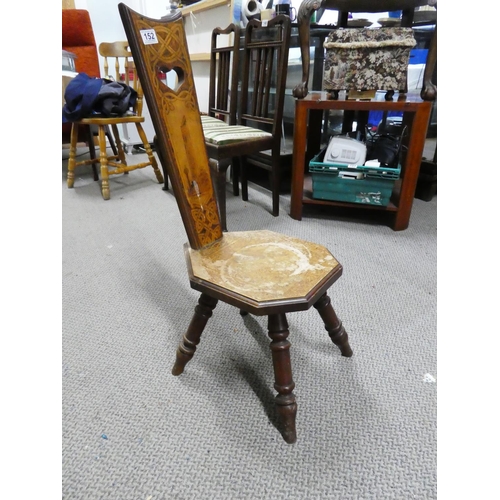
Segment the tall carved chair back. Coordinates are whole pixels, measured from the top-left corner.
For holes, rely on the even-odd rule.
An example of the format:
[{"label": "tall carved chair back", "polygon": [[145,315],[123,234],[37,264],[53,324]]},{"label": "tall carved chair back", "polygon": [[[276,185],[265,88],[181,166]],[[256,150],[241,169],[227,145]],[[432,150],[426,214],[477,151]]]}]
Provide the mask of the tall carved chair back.
[{"label": "tall carved chair back", "polygon": [[[169,21],[170,16],[156,22],[141,16],[132,16],[132,11],[120,7],[121,16],[126,12],[135,20],[133,25],[124,24],[145,94],[157,137],[156,142],[168,172],[191,247],[197,249],[204,247],[221,237],[222,233],[211,178],[207,154],[204,145],[204,138],[194,80],[181,15],[176,15]],[[152,31],[158,42],[148,44],[140,42],[127,31],[131,29],[136,33]],[[171,88],[166,84],[168,80],[162,76],[173,70],[177,75],[177,88]],[[169,138],[162,141],[161,137]]]},{"label": "tall carved chair back", "polygon": [[[194,355],[202,333],[219,300],[234,306],[243,314],[266,315],[275,377],[276,407],[280,419],[282,435],[289,444],[296,441],[295,419],[297,408],[291,369],[289,333],[286,313],[306,310],[313,306],[317,309],[332,340],[346,358],[352,355],[347,335],[331,304],[327,291],[342,274],[342,267],[326,248],[320,245],[269,231],[222,232],[216,201],[212,187],[204,137],[181,14],[175,13],[158,20],[145,17],[120,2],[119,10],[144,91],[157,136],[157,144],[166,160],[169,175],[189,241],[184,247],[189,280],[192,288],[201,292],[193,317],[178,347],[172,373],[179,376]],[[178,85],[171,89],[157,75],[174,70],[178,76]]]}]

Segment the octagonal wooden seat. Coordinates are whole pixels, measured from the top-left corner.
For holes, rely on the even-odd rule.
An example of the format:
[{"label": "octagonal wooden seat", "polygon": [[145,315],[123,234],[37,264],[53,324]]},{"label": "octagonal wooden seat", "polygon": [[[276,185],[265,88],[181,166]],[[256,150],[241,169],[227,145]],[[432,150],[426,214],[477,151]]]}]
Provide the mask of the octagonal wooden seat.
[{"label": "octagonal wooden seat", "polygon": [[184,246],[190,280],[192,287],[201,291],[217,296],[243,310],[257,315],[277,313],[308,309],[317,299],[342,273],[342,267],[327,249],[320,245],[267,230],[254,231],[229,232],[223,238],[200,250],[194,250],[188,245]]},{"label": "octagonal wooden seat", "polygon": [[[219,300],[239,308],[240,312],[267,316],[275,379],[276,407],[285,441],[291,443],[296,441],[295,421],[297,408],[291,367],[289,334],[286,313],[307,310],[312,306],[319,312],[330,338],[340,349],[342,355],[349,357],[352,353],[345,330],[333,309],[327,290],[342,275],[342,266],[324,246],[270,231],[223,232],[211,178],[209,164],[182,19],[180,12],[157,20],[140,15],[121,3],[119,9],[156,132],[156,143],[165,162],[189,241],[184,247],[191,287],[201,292],[194,314],[177,350],[172,373],[179,376],[194,355],[202,333]],[[178,86],[169,88],[158,74],[170,71],[176,71]]]}]

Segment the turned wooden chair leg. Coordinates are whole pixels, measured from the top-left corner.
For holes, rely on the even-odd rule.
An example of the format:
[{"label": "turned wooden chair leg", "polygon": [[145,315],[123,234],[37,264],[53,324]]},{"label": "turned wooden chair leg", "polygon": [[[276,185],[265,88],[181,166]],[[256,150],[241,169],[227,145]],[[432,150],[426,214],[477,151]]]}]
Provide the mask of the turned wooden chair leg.
[{"label": "turned wooden chair leg", "polygon": [[[118,128],[116,124],[111,125],[111,126],[114,138],[115,138],[115,143],[117,150],[117,155],[121,163],[125,166],[127,166],[127,163],[123,146],[119,133]],[[129,174],[126,170],[125,174]]]},{"label": "turned wooden chair leg", "polygon": [[164,180],[164,185],[161,190],[168,191],[169,189],[169,184],[167,168],[167,164],[165,160],[162,155],[161,151],[158,144],[157,136],[155,135],[153,139],[153,142],[154,148],[158,156],[163,174]]},{"label": "turned wooden chair leg", "polygon": [[268,320],[268,334],[272,341],[270,345],[272,355],[275,378],[275,382],[274,386],[278,393],[275,400],[277,412],[283,427],[282,435],[285,441],[290,444],[296,442],[296,428],[295,423],[297,408],[295,396],[292,392],[295,386],[292,377],[291,363],[289,349],[291,344],[287,339],[289,334],[288,325],[285,314],[279,314],[269,315]]},{"label": "turned wooden chair leg", "polygon": [[104,200],[109,200],[110,198],[109,178],[108,167],[108,159],[106,149],[106,140],[105,127],[100,125],[99,124],[98,132],[100,155],[101,181],[101,188],[102,196]]},{"label": "turned wooden chair leg", "polygon": [[200,341],[201,335],[219,300],[202,293],[199,299],[198,304],[195,308],[195,312],[187,330],[176,352],[176,360],[172,370],[172,374],[177,376],[183,373],[185,365],[190,361],[193,356]]},{"label": "turned wooden chair leg", "polygon": [[109,126],[106,126],[106,135],[108,139],[109,144],[113,152],[114,156],[118,156],[118,151],[114,140],[111,132]]},{"label": "turned wooden chair leg", "polygon": [[162,174],[159,168],[155,157],[153,151],[141,124],[140,123],[136,123],[138,133],[143,143],[149,160],[156,176],[158,183],[164,184],[164,179]]},{"label": "turned wooden chair leg", "polygon": [[74,171],[76,166],[76,153],[78,134],[78,126],[77,122],[72,124],[70,139],[70,147],[68,165],[67,180],[67,184],[68,188],[73,188],[75,175]]},{"label": "turned wooden chair leg", "polygon": [[341,322],[338,318],[331,304],[330,298],[326,293],[313,305],[318,311],[325,325],[325,327],[333,343],[338,346],[341,352],[342,356],[351,357],[353,353],[348,341],[348,336]]}]

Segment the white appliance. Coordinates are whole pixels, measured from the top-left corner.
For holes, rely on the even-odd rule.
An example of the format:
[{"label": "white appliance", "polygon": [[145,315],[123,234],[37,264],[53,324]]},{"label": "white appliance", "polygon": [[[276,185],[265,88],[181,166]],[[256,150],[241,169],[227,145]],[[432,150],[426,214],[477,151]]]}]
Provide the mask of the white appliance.
[{"label": "white appliance", "polygon": [[331,163],[344,164],[353,167],[360,165],[364,165],[366,158],[366,145],[363,143],[355,139],[347,137],[332,137],[328,145],[323,161],[325,163]]}]

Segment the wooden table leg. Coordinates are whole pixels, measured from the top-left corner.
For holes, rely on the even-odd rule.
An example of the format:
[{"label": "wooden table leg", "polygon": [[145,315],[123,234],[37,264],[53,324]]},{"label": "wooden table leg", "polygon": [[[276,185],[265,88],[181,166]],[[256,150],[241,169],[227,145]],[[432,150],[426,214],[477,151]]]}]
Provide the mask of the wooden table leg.
[{"label": "wooden table leg", "polygon": [[404,230],[408,227],[419,173],[423,150],[425,145],[427,130],[431,108],[431,102],[423,102],[415,113],[411,127],[410,135],[404,170],[404,174],[401,186],[399,206],[394,218],[392,229],[396,231]]},{"label": "wooden table leg", "polygon": [[294,129],[293,149],[292,170],[291,201],[290,215],[294,220],[302,220],[302,206],[305,162],[307,133],[307,109],[302,100],[296,100],[295,108]]}]

